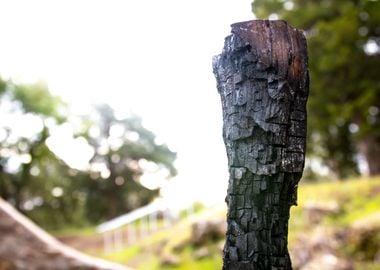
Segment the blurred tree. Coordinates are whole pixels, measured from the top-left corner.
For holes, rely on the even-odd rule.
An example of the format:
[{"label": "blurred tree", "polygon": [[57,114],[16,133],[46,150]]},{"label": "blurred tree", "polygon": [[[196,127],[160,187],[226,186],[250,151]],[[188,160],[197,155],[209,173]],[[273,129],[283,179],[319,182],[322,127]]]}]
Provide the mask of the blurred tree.
[{"label": "blurred tree", "polygon": [[[60,99],[51,95],[46,84],[40,82],[33,84],[18,84],[0,79],[0,113],[3,121],[0,126],[1,139],[0,160],[0,196],[9,201],[18,209],[39,223],[48,226],[58,225],[64,221],[72,221],[71,210],[67,209],[66,216],[64,209],[72,206],[75,200],[59,201],[63,191],[62,187],[69,186],[70,182],[68,176],[69,167],[50,150],[46,143],[50,135],[51,127],[66,120],[59,111],[64,105]],[[58,216],[52,213],[58,209],[62,210]]]},{"label": "blurred tree", "polygon": [[[176,175],[176,170],[173,165],[176,155],[164,144],[158,144],[155,135],[150,131],[143,127],[141,119],[135,116],[127,118],[117,118],[111,107],[107,105],[100,105],[96,107],[95,116],[95,120],[89,131],[88,141],[94,147],[95,153],[90,162],[91,167],[90,178],[92,179],[87,182],[88,187],[87,214],[90,220],[95,221],[116,216],[146,204],[158,195],[158,189],[149,189],[140,183],[140,178],[144,172],[149,171],[159,177],[161,171],[168,177]],[[96,211],[93,211],[91,207],[96,205]]]},{"label": "blurred tree", "polygon": [[[128,118],[117,118],[112,108],[106,105],[98,106],[92,118],[84,117],[79,118],[82,131],[74,135],[81,138],[83,143],[89,143],[94,149],[94,154],[87,169],[82,171],[71,167],[56,154],[54,144],[49,144],[53,131],[60,127],[71,124],[71,116],[67,115],[66,107],[60,99],[51,95],[45,83],[27,84],[16,84],[10,81],[5,81],[0,78],[0,116],[2,120],[0,124],[0,196],[12,203],[18,209],[46,228],[56,228],[69,225],[78,225],[88,222],[97,222],[121,214],[148,203],[158,195],[158,187],[149,190],[139,181],[145,172],[149,172],[156,177],[168,177],[177,174],[173,164],[177,155],[164,144],[158,144],[154,134],[142,126],[141,119],[135,116]],[[68,151],[77,151],[75,148]]]},{"label": "blurred tree", "polygon": [[357,151],[361,154],[367,162],[370,175],[380,174],[380,82],[378,72],[380,61],[380,1],[362,0],[349,0],[345,1],[331,0],[316,1],[312,0],[256,0],[252,3],[253,11],[258,18],[277,17],[285,20],[295,27],[305,29],[308,41],[311,82],[311,88],[308,107],[309,113],[309,152],[320,156],[327,166],[339,177],[345,177],[357,171]]}]

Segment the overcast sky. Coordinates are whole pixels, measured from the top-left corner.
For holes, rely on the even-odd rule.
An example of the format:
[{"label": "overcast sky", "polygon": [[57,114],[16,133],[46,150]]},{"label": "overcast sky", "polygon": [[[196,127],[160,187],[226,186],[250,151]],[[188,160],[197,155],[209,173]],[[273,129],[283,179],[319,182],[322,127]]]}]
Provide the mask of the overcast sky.
[{"label": "overcast sky", "polygon": [[0,50],[0,75],[22,81],[32,82],[41,79],[47,82],[52,93],[59,95],[71,104],[77,112],[88,112],[90,104],[106,101],[117,110],[136,113],[143,118],[144,124],[178,153],[177,166],[180,173],[172,184],[171,193],[176,193],[182,198],[223,200],[226,192],[227,178],[226,156],[222,139],[222,124],[221,107],[211,66],[212,56],[221,52],[225,36],[229,34],[231,23],[253,19],[251,11],[251,0],[181,0],[139,1],[135,0],[73,1],[30,1],[0,0],[0,30],[1,35]]}]

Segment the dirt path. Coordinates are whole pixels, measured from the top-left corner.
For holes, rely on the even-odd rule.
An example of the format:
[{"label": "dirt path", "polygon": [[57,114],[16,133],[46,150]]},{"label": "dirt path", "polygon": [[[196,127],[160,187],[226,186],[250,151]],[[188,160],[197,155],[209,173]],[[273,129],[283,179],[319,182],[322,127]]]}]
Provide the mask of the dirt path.
[{"label": "dirt path", "polygon": [[59,236],[57,238],[58,240],[67,245],[83,252],[88,252],[94,250],[99,250],[103,249],[104,245],[103,240],[103,236],[101,235],[93,234],[95,235],[75,236],[77,235]]},{"label": "dirt path", "polygon": [[39,269],[43,270],[47,269],[52,270],[74,269],[93,270],[97,269],[120,270],[127,270],[127,267],[84,254],[58,241],[27,218],[20,213],[9,204],[0,198],[0,269],[4,270],[17,269],[23,269],[34,270]]}]

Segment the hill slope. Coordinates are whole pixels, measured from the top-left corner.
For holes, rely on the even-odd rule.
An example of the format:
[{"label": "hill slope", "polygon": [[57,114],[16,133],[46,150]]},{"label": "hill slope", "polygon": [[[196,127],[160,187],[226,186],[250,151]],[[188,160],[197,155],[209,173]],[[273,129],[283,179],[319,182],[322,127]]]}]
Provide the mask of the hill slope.
[{"label": "hill slope", "polygon": [[127,268],[117,264],[104,261],[100,259],[88,256],[60,243],[20,213],[15,210],[12,206],[0,198],[0,270],[23,269],[44,269],[48,270],[84,269],[93,270],[97,269],[112,270],[127,270]]},{"label": "hill slope", "polygon": [[[368,179],[355,179],[346,181],[305,184],[300,186],[298,199],[299,207],[292,207],[289,228],[289,247],[294,269],[310,270],[315,269],[333,270],[346,269],[361,269],[371,270],[380,269],[380,177]],[[137,268],[150,270],[159,269],[188,269],[195,270],[220,269],[222,262],[222,252],[224,237],[225,206],[221,205],[212,209],[208,209],[196,214],[189,219],[184,219],[168,230],[162,230],[129,247],[118,252],[105,254],[100,249],[92,252],[105,258],[127,264]]]}]

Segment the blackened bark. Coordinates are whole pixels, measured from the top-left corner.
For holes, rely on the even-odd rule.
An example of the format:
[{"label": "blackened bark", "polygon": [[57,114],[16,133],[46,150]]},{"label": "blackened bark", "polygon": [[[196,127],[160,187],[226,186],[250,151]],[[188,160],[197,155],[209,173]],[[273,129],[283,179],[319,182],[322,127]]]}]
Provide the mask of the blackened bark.
[{"label": "blackened bark", "polygon": [[287,247],[288,222],[290,206],[296,204],[297,188],[304,166],[306,130],[306,104],[308,93],[308,78],[306,41],[302,32],[289,26],[283,21],[256,20],[232,24],[232,35],[226,38],[223,52],[214,58],[213,67],[217,82],[218,91],[221,97],[223,112],[223,136],[227,152],[230,176],[227,198],[228,211],[227,218],[228,226],[224,251],[223,269],[260,269],[292,269]]}]

